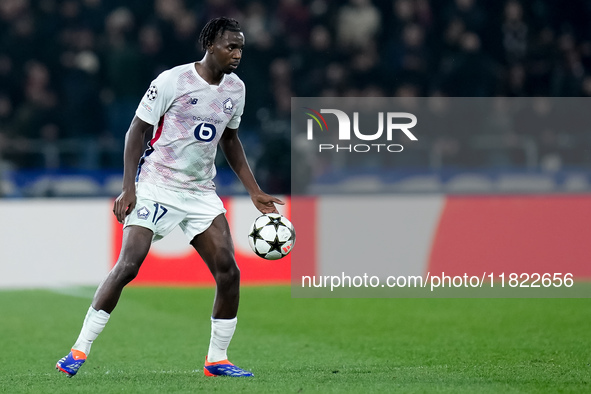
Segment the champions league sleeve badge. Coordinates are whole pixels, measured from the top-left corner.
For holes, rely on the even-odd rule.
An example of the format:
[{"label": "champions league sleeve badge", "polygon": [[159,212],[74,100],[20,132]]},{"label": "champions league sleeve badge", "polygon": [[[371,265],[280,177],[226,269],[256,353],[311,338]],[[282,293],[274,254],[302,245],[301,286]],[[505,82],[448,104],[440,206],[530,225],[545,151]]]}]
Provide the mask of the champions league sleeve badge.
[{"label": "champions league sleeve badge", "polygon": [[146,93],[146,98],[150,101],[154,101],[157,97],[158,93],[157,88],[155,85],[151,85],[147,92]]}]

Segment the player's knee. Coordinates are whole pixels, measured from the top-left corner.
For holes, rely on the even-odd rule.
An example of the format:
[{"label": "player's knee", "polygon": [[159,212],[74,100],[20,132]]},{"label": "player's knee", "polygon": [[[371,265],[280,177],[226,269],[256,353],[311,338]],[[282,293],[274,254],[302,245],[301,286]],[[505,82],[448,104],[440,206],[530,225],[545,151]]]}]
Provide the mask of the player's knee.
[{"label": "player's knee", "polygon": [[240,278],[240,271],[238,267],[234,261],[232,264],[227,264],[223,269],[219,270],[216,274],[216,278],[218,278],[224,282],[239,282]]},{"label": "player's knee", "polygon": [[240,270],[236,264],[235,265],[235,261],[231,268],[227,271],[227,279],[231,282],[239,282],[240,280]]},{"label": "player's knee", "polygon": [[216,261],[214,264],[215,268],[215,272],[214,275],[217,285],[233,285],[239,283],[240,279],[240,271],[238,267],[234,258],[233,254],[228,252],[223,252],[218,254]]},{"label": "player's knee", "polygon": [[119,261],[116,266],[116,277],[119,282],[124,285],[132,281],[138,275],[139,271],[139,267],[140,265],[134,262],[128,261]]},{"label": "player's knee", "polygon": [[226,294],[233,294],[239,292],[240,278],[240,270],[235,264],[234,266],[222,272],[218,272],[215,276],[216,286],[219,292]]}]

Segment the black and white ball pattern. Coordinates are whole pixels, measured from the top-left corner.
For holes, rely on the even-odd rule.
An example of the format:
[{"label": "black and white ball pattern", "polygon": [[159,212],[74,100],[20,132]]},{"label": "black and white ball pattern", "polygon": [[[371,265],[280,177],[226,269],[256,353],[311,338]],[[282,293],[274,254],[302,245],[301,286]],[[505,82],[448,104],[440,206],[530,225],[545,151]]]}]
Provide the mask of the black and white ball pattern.
[{"label": "black and white ball pattern", "polygon": [[258,256],[268,260],[276,260],[284,257],[292,251],[295,244],[295,230],[291,222],[286,218],[279,214],[272,213],[262,215],[255,220],[250,229],[248,237],[251,248]]},{"label": "black and white ball pattern", "polygon": [[158,94],[158,91],[156,86],[152,84],[146,93],[146,98],[150,101],[152,101],[156,99]]}]

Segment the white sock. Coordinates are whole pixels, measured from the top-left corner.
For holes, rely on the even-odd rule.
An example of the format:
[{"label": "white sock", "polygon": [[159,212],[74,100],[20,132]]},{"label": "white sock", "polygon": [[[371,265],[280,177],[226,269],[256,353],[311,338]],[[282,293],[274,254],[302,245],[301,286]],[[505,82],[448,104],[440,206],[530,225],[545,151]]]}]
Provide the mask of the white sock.
[{"label": "white sock", "polygon": [[91,346],[93,342],[103,330],[109,319],[110,315],[103,310],[97,311],[91,306],[87,313],[79,336],[76,342],[72,348],[73,349],[81,351],[87,356],[89,354]]},{"label": "white sock", "polygon": [[211,319],[212,325],[210,345],[207,358],[209,362],[218,362],[227,359],[227,349],[229,345],[236,328],[237,322],[237,318],[229,319],[216,319],[212,317]]}]

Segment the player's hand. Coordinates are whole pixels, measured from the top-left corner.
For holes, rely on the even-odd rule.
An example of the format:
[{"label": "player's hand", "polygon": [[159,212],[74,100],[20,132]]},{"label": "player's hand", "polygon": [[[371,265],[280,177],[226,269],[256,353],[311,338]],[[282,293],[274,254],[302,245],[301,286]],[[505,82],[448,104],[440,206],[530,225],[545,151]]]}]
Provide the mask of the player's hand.
[{"label": "player's hand", "polygon": [[136,203],[136,196],[135,189],[124,191],[119,195],[115,201],[114,205],[113,212],[117,219],[119,223],[123,223],[125,217],[131,213],[135,207]]},{"label": "player's hand", "polygon": [[258,210],[264,214],[269,213],[279,213],[276,208],[274,204],[284,205],[285,203],[281,200],[275,197],[274,197],[262,192],[251,196],[252,201]]}]

